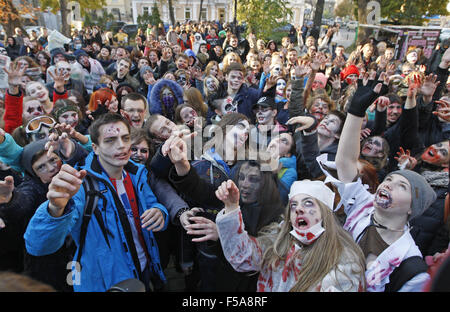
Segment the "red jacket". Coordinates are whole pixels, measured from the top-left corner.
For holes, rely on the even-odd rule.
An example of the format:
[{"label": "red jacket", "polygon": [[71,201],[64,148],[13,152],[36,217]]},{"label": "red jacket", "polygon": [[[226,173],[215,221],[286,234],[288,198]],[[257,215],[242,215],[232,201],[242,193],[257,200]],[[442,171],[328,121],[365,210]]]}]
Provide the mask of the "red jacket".
[{"label": "red jacket", "polygon": [[[5,132],[10,133],[10,134],[17,128],[21,126],[23,122],[22,118],[23,110],[23,95],[22,91],[17,95],[11,95],[7,90],[5,97],[5,112],[3,118],[5,123],[4,128]],[[66,90],[61,94],[54,91],[53,95],[54,103],[59,99],[67,99],[68,95]]]}]

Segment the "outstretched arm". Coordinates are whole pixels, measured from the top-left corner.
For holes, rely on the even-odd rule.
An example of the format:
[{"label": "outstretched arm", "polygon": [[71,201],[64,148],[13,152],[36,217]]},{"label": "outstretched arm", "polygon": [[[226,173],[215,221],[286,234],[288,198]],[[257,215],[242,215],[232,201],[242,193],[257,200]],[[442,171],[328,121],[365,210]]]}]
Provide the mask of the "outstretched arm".
[{"label": "outstretched arm", "polygon": [[388,91],[387,90],[388,78],[381,74],[380,78],[385,79],[382,84],[381,81],[369,80],[367,76],[362,80],[358,80],[358,88],[350,104],[347,116],[341,135],[336,157],[336,163],[339,180],[345,183],[349,183],[353,181],[358,174],[357,163],[360,152],[360,131],[364,116],[367,109],[378,97]]}]

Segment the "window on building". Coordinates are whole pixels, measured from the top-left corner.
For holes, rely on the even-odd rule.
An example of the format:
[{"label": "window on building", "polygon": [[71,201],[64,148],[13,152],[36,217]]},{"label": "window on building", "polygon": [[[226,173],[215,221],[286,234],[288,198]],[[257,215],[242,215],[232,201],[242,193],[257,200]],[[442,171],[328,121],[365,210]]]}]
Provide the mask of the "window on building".
[{"label": "window on building", "polygon": [[150,14],[150,12],[149,7],[144,6],[142,9],[142,14]]},{"label": "window on building", "polygon": [[186,20],[190,20],[191,18],[191,9],[190,7],[186,7],[185,10],[185,18]]},{"label": "window on building", "polygon": [[207,8],[202,8],[200,18],[201,16],[201,20],[207,20]]}]

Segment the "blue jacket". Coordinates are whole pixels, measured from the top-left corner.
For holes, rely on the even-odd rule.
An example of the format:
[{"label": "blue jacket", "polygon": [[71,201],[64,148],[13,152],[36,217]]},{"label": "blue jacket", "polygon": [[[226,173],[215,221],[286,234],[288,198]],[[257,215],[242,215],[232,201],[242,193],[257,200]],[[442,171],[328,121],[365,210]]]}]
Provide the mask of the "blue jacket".
[{"label": "blue jacket", "polygon": [[286,205],[288,201],[288,195],[290,191],[291,186],[297,179],[297,159],[295,155],[290,156],[292,157],[283,157],[279,160],[282,164],[282,168],[279,173],[278,177],[280,182],[279,189],[281,198]]},{"label": "blue jacket", "polygon": [[[104,292],[117,283],[130,278],[139,278],[135,263],[139,264],[134,248],[134,244],[131,232],[125,232],[121,219],[128,223],[128,219],[121,217],[122,205],[116,205],[112,192],[114,188],[107,175],[102,169],[97,157],[91,152],[87,157],[84,165],[79,169],[85,169],[98,183],[99,187],[106,199],[106,203],[100,198],[96,209],[100,210],[108,233],[109,247],[97,220],[93,215],[89,223],[81,259],[81,273],[77,271],[78,265],[72,265],[74,280],[74,291]],[[28,226],[24,236],[27,250],[31,255],[40,256],[53,253],[61,247],[67,235],[71,235],[77,246],[77,250],[74,259],[77,259],[82,220],[86,197],[84,185],[68,203],[62,216],[57,218],[51,216],[48,212],[48,200],[40,205]],[[146,168],[130,160],[124,169],[130,174],[138,204],[140,216],[146,210],[154,207],[160,209],[163,213],[165,222],[163,230],[166,229],[169,219],[167,209],[157,201],[148,183],[148,173]],[[165,283],[166,280],[160,264],[158,247],[152,231],[142,230],[148,252],[151,259],[149,264],[153,275]]]}]

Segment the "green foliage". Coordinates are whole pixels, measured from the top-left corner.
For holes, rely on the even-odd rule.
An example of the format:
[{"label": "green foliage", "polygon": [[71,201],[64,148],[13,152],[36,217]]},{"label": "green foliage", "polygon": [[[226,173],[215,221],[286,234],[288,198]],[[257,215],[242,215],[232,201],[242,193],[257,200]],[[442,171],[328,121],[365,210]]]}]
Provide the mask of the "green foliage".
[{"label": "green foliage", "polygon": [[151,12],[149,15],[147,11],[143,14],[138,16],[137,19],[137,23],[141,29],[146,29],[148,24],[155,25],[159,25],[157,24],[162,23],[162,20],[157,6],[156,4],[152,7]]},{"label": "green foliage", "polygon": [[432,0],[422,1],[400,0],[381,0],[381,16],[387,18],[389,22],[397,24],[410,25],[422,25],[426,20],[422,16],[445,15],[447,14],[446,6],[449,0]]},{"label": "green foliage", "polygon": [[347,16],[352,17],[354,16],[354,5],[355,5],[353,0],[342,0],[335,8],[334,12],[335,16],[341,17],[343,18]]},{"label": "green foliage", "polygon": [[281,26],[285,25],[287,20],[293,15],[292,10],[288,6],[289,0],[238,0],[237,17],[238,20],[247,24],[247,33],[250,28],[258,38],[268,39],[272,37],[275,33],[274,29]]},{"label": "green foliage", "polygon": [[[78,2],[80,4],[81,12],[82,16],[85,16],[86,10],[92,10],[99,9],[105,6],[106,6],[106,0],[94,0],[96,1],[88,0],[67,0],[67,4],[71,2],[72,1]],[[58,0],[40,0],[41,4],[41,10],[50,9],[52,13],[57,13],[60,9],[60,1]]]}]

